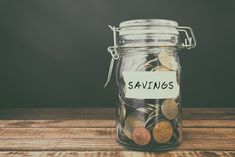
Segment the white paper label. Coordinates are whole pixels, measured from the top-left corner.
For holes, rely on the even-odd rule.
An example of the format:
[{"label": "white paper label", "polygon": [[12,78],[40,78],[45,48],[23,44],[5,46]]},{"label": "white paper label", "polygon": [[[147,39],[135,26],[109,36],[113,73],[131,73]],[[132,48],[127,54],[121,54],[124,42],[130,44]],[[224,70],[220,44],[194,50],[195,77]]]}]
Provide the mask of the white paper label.
[{"label": "white paper label", "polygon": [[144,72],[128,71],[124,71],[123,74],[124,80],[126,85],[125,88],[125,97],[127,98],[148,99],[159,99],[172,98],[176,98],[179,94],[179,86],[176,79],[176,72],[172,71],[154,72]]}]

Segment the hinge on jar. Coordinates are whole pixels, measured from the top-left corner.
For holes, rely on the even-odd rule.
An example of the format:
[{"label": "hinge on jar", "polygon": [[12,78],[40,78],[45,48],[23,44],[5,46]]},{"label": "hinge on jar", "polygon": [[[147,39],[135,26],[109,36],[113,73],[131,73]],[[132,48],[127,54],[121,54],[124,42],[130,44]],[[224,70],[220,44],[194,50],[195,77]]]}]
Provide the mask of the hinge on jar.
[{"label": "hinge on jar", "polygon": [[[177,27],[179,32],[184,32],[186,36],[186,39],[184,41],[181,45],[183,48],[192,49],[190,48],[195,48],[196,46],[196,41],[193,31],[190,27],[180,26],[178,27]],[[189,36],[188,32],[189,30],[192,37]]]},{"label": "hinge on jar", "polygon": [[109,24],[109,28],[113,31],[113,38],[114,46],[111,46],[107,48],[107,51],[111,54],[112,58],[110,64],[107,78],[106,82],[104,86],[105,87],[107,86],[111,79],[113,69],[114,61],[119,59],[119,53],[117,51],[117,47],[118,49],[117,43],[116,32],[120,30],[114,26],[110,26]]},{"label": "hinge on jar", "polygon": [[[111,46],[107,49],[110,54],[111,54],[112,58],[110,64],[108,73],[107,80],[104,86],[105,87],[107,86],[111,79],[111,77],[113,69],[114,61],[119,59],[119,53],[117,51],[118,45],[117,47],[117,42],[116,33],[119,32],[119,28],[114,27],[116,26],[110,26],[109,24],[109,28],[113,31],[114,46]],[[185,38],[184,42],[180,45],[184,48],[190,49],[196,47],[196,40],[193,31],[190,27],[180,26],[178,27],[177,27],[179,32],[184,32],[186,36],[186,40]],[[190,37],[188,32],[189,30],[192,37]]]}]

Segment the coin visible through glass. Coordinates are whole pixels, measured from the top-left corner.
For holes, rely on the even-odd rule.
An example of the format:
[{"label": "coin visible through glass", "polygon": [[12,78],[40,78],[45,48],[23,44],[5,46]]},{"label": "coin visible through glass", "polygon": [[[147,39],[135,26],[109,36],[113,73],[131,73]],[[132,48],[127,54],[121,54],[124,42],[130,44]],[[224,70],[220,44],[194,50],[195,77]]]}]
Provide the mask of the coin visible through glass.
[{"label": "coin visible through glass", "polygon": [[153,132],[152,132],[154,140],[158,143],[162,143],[160,144],[166,143],[170,140],[173,135],[173,128],[170,122],[171,121],[165,120],[163,120],[155,124],[154,129],[153,127]]},{"label": "coin visible through glass", "polygon": [[125,122],[124,126],[124,130],[123,131],[126,136],[131,139],[132,139],[132,135],[131,137],[133,129],[137,127],[144,127],[144,117],[141,116],[143,115],[138,115],[138,112],[134,112],[134,113],[129,114],[126,119]]},{"label": "coin visible through glass", "polygon": [[130,130],[129,131],[127,127],[124,127],[123,130],[123,132],[127,138],[132,139],[132,134]]},{"label": "coin visible through glass", "polygon": [[174,56],[169,53],[165,52],[161,52],[163,53],[159,53],[158,57],[160,62],[162,65],[170,70],[176,71],[178,66],[176,61],[174,57]]},{"label": "coin visible through glass", "polygon": [[129,114],[126,119],[125,122],[125,126],[128,126],[130,130],[133,130],[133,128],[141,126],[144,126],[144,117],[137,116],[139,115],[136,113],[132,113],[134,114]]},{"label": "coin visible through glass", "polygon": [[165,100],[164,100],[161,107],[162,113],[167,119],[171,120],[175,118],[176,118],[176,117],[178,113],[178,106],[176,102],[174,101],[176,100],[171,99],[167,99]]},{"label": "coin visible through glass", "polygon": [[138,127],[134,128],[134,129],[132,133],[132,138],[135,143],[139,145],[146,145],[150,142],[151,138],[150,132],[145,128],[143,127]]},{"label": "coin visible through glass", "polygon": [[155,72],[165,71],[169,71],[169,69],[163,66],[158,66],[154,68],[150,71],[157,71]]},{"label": "coin visible through glass", "polygon": [[121,123],[122,122],[125,120],[126,114],[126,110],[124,105],[122,104],[120,104],[118,110],[118,117]]}]

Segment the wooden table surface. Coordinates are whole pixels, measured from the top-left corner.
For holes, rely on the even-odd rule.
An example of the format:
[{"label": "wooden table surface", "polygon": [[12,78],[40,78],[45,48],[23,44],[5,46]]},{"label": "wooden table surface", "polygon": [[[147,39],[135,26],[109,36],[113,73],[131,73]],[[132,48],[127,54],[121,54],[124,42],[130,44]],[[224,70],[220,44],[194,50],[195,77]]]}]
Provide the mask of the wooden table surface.
[{"label": "wooden table surface", "polygon": [[129,156],[136,157],[147,156],[149,157],[158,155],[166,157],[171,156],[226,156],[230,157],[235,155],[235,108],[189,108],[183,109],[183,143],[173,151],[163,152],[138,152],[127,150],[115,142],[115,108],[42,108],[28,109],[0,109],[0,156],[85,156]]}]

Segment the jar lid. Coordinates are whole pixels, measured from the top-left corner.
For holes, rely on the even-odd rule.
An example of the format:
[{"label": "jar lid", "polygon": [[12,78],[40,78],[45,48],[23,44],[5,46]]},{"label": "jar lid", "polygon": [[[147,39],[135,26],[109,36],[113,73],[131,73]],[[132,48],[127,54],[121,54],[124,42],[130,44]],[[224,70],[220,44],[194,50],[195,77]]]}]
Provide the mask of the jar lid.
[{"label": "jar lid", "polygon": [[119,34],[120,36],[125,35],[135,35],[152,34],[171,34],[178,35],[179,33],[177,29],[178,25],[178,23],[177,22],[172,20],[156,19],[139,19],[137,20],[131,20],[125,21],[120,23],[119,28]]},{"label": "jar lid", "polygon": [[134,26],[165,26],[178,27],[178,23],[177,22],[172,20],[158,19],[139,19],[135,20],[130,20],[121,22],[119,26],[120,28]]}]

